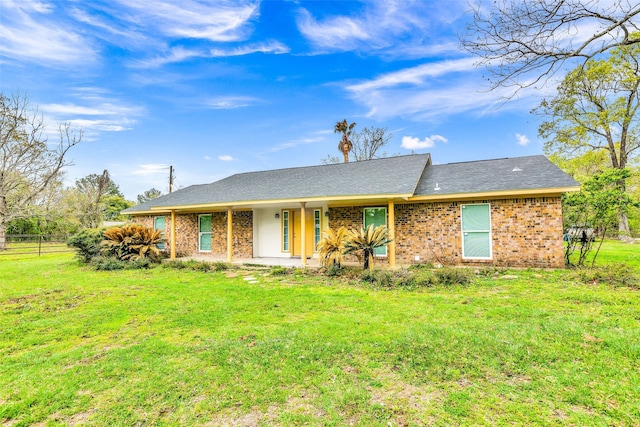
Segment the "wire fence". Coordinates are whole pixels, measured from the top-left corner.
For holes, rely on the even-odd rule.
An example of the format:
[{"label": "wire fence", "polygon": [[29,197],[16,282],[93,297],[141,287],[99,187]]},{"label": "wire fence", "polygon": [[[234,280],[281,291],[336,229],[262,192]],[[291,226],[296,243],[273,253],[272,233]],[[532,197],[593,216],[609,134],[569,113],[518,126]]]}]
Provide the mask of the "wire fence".
[{"label": "wire fence", "polygon": [[5,236],[5,243],[4,248],[0,247],[0,257],[7,255],[32,255],[37,254],[38,256],[49,253],[63,253],[74,252],[73,248],[68,247],[66,243],[70,235],[60,234],[10,234]]}]

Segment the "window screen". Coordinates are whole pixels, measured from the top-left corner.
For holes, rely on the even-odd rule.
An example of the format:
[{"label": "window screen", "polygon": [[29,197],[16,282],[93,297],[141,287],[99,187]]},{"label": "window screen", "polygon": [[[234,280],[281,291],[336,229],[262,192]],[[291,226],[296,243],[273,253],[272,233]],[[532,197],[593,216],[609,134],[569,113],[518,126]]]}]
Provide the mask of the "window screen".
[{"label": "window screen", "polygon": [[462,205],[462,212],[463,253],[463,258],[467,258],[490,259],[492,255],[490,230],[491,226],[490,217],[490,204],[474,204],[472,205]]},{"label": "window screen", "polygon": [[[154,230],[159,230],[163,233],[161,233],[161,237],[164,238],[165,224],[165,217],[154,217]],[[164,250],[165,248],[165,243],[163,242],[156,245],[159,250]]]},{"label": "window screen", "polygon": [[212,220],[211,215],[200,215],[199,218],[199,251],[211,251],[212,243],[211,233],[212,227]]}]

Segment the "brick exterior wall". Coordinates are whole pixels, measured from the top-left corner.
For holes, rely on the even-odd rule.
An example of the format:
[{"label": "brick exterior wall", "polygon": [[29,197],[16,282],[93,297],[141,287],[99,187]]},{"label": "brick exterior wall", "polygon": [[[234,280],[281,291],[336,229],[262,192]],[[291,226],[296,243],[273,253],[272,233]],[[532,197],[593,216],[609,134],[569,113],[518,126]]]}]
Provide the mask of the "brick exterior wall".
[{"label": "brick exterior wall", "polygon": [[[176,214],[176,255],[179,257],[192,255],[198,253],[199,243],[198,214]],[[233,211],[233,256],[240,258],[251,258],[253,254],[253,213],[249,211]],[[227,251],[227,212],[202,213],[212,215],[212,255],[226,257]],[[169,254],[171,222],[171,215],[165,215],[165,237],[167,241],[165,252]],[[131,218],[133,222],[149,227],[153,227],[153,216],[139,216]]]},{"label": "brick exterior wall", "polygon": [[[401,266],[415,263],[415,257],[420,256],[420,262],[441,263],[447,265],[481,265],[523,267],[564,268],[562,232],[562,214],[560,197],[540,197],[474,201],[465,203],[490,203],[493,260],[462,260],[461,202],[415,203],[399,204],[395,206],[395,229],[396,263]],[[249,211],[233,211],[233,257],[250,259],[253,255],[253,213]],[[185,256],[198,253],[198,214],[177,214],[176,219],[177,240],[176,245],[177,256]],[[349,229],[363,227],[363,206],[329,208],[329,226],[336,229],[343,225]],[[212,217],[212,255],[226,257],[226,223],[226,212],[213,212]],[[153,226],[153,216],[137,216],[132,221],[149,227]],[[171,226],[171,217],[167,214],[165,236],[169,241]],[[381,265],[387,264],[387,258],[377,258],[376,262]],[[346,261],[356,261],[356,257],[350,254]],[[165,251],[170,251],[168,242]]]},{"label": "brick exterior wall", "polygon": [[[523,267],[562,268],[564,264],[563,254],[561,202],[559,196],[546,198],[525,198],[479,201],[475,203],[490,203],[491,211],[493,260],[462,260],[462,243],[460,202],[398,204],[395,207],[395,227],[396,261],[400,266],[415,263],[415,256],[420,256],[420,262],[441,263],[447,265],[482,265]],[[335,229],[341,226],[352,228],[363,227],[362,211],[364,206],[357,207],[335,207],[329,209],[329,226]],[[377,262],[385,262],[382,258]]]}]

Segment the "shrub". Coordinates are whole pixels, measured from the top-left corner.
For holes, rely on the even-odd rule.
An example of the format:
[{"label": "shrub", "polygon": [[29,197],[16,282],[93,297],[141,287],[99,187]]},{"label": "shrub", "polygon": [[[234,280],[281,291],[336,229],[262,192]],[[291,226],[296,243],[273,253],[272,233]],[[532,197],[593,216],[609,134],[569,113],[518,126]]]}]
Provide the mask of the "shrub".
[{"label": "shrub", "polygon": [[206,272],[213,271],[221,271],[226,270],[230,267],[226,263],[219,261],[212,263],[206,261],[188,260],[170,260],[162,263],[162,268],[185,269],[196,271]]},{"label": "shrub", "polygon": [[136,224],[121,226],[108,229],[104,232],[105,239],[102,243],[105,253],[118,259],[123,260],[134,260],[147,257],[154,261],[159,261],[161,253],[157,246],[163,242],[161,235],[162,230],[155,230]]},{"label": "shrub", "polygon": [[79,232],[68,239],[67,244],[68,246],[76,249],[76,255],[83,263],[88,263],[95,257],[100,254],[102,248],[101,243],[103,239],[104,228],[99,229],[85,229]]},{"label": "shrub", "polygon": [[110,256],[97,256],[91,259],[90,265],[95,269],[101,271],[109,271],[122,270],[126,268],[127,264],[126,262]]},{"label": "shrub", "polygon": [[395,278],[393,273],[389,271],[385,271],[365,270],[361,276],[361,280],[378,286],[383,287],[390,288],[395,286],[396,282]]},{"label": "shrub", "polygon": [[329,277],[339,277],[343,273],[343,269],[340,265],[336,264],[330,264],[325,270],[324,274]]},{"label": "shrub", "polygon": [[270,274],[274,276],[278,276],[287,275],[291,274],[293,272],[292,270],[282,266],[272,266],[270,270]]},{"label": "shrub", "polygon": [[433,271],[433,275],[437,280],[437,284],[444,285],[462,285],[471,283],[473,280],[473,273],[469,270],[465,268],[458,268],[444,267],[446,268],[437,269]]},{"label": "shrub", "polygon": [[336,231],[328,227],[323,233],[323,237],[320,241],[317,246],[318,255],[320,264],[325,267],[330,267],[335,266],[340,267],[344,260],[344,253],[346,240],[347,230],[345,227],[341,227]]},{"label": "shrub", "polygon": [[351,230],[347,232],[344,250],[344,254],[355,253],[365,262],[363,268],[372,270],[374,262],[374,252],[376,248],[384,246],[391,242],[387,227],[383,225],[375,227],[370,225],[365,229],[355,230]]},{"label": "shrub", "polygon": [[229,269],[229,264],[226,263],[222,261],[217,261],[212,264],[213,271],[224,271]]},{"label": "shrub", "polygon": [[616,287],[621,286],[638,288],[639,286],[640,278],[635,269],[623,263],[620,264],[609,264],[596,267],[575,269],[575,274],[580,281],[584,283],[601,283],[610,285]]}]

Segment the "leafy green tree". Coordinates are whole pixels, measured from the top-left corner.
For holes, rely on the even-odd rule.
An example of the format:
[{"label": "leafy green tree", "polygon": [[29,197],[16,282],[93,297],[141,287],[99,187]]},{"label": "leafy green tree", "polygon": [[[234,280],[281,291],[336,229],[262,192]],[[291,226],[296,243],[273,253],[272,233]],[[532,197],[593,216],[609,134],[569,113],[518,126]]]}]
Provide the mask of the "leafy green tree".
[{"label": "leafy green tree", "polygon": [[152,189],[147,190],[141,194],[138,194],[137,197],[138,204],[142,204],[143,203],[157,198],[161,196],[161,191],[154,188],[150,188]]},{"label": "leafy green tree", "polygon": [[[634,200],[619,186],[619,182],[629,178],[630,174],[629,169],[609,169],[601,173],[597,174],[582,184],[581,191],[576,193],[566,193],[563,199],[563,204],[566,208],[564,215],[570,223],[594,228],[600,236],[600,240],[592,260],[592,265],[594,264],[600,248],[608,230],[616,225],[619,212],[625,212],[632,207],[640,207],[640,202]],[[583,266],[587,257],[593,249],[591,239],[569,239],[565,248],[565,262],[569,265]],[[576,250],[578,254],[577,261],[573,260]]]},{"label": "leafy green tree", "polygon": [[18,218],[28,218],[47,204],[46,197],[51,194],[48,190],[60,179],[63,168],[70,164],[65,158],[71,148],[81,142],[82,130],[75,134],[67,123],[58,126],[58,142],[49,141],[47,130],[43,118],[36,110],[32,109],[26,96],[15,95],[10,97],[0,93],[0,251],[6,248],[5,234],[7,224]]},{"label": "leafy green tree", "polygon": [[134,202],[126,200],[123,196],[117,195],[108,195],[102,198],[102,202],[104,205],[104,219],[108,221],[119,221],[126,220],[126,216],[120,214],[120,212],[125,209],[133,206],[136,204]]},{"label": "leafy green tree", "polygon": [[[609,59],[592,59],[569,73],[559,86],[557,95],[550,99],[545,99],[536,111],[550,118],[540,126],[539,132],[541,137],[545,139],[545,153],[558,163],[571,164],[571,158],[583,164],[586,159],[595,168],[588,174],[596,173],[604,158],[608,159],[608,167],[621,170],[626,168],[640,147],[640,128],[637,113],[640,106],[639,90],[640,84],[640,44],[614,48]],[[630,235],[627,212],[620,209],[619,216],[619,233],[621,237]],[[621,178],[618,184],[620,191],[625,192],[626,178]]]}]

